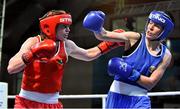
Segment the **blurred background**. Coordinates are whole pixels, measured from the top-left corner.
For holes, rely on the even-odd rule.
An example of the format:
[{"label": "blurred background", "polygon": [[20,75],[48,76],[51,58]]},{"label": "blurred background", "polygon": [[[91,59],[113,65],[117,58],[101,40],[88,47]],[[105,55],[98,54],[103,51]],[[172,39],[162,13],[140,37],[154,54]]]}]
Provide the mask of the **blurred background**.
[{"label": "blurred background", "polygon": [[[152,92],[180,91],[180,60],[179,62],[180,54],[180,0],[160,0],[162,1],[154,0],[0,0],[0,22],[1,26],[0,47],[0,81],[8,83],[8,95],[14,95],[19,93],[20,85],[21,85],[22,71],[16,74],[10,75],[7,72],[7,67],[9,59],[17,53],[20,48],[21,44],[29,37],[34,36],[39,34],[39,22],[38,18],[42,17],[47,11],[54,9],[61,9],[70,12],[73,18],[73,23],[71,27],[71,31],[69,37],[69,39],[73,40],[77,45],[83,48],[89,48],[97,45],[100,42],[94,37],[93,33],[87,30],[82,27],[82,23],[83,19],[88,12],[92,10],[100,10],[105,12],[106,16],[105,23],[104,27],[109,30],[120,28],[127,30],[140,32],[144,31],[144,27],[146,23],[146,20],[149,14],[153,10],[160,10],[167,11],[171,12],[174,17],[175,21],[175,28],[170,37],[169,36],[165,43],[169,48],[172,53],[173,57],[172,62],[165,74],[156,87],[152,89]],[[97,94],[107,94],[111,83],[113,79],[112,77],[108,76],[106,69],[108,60],[115,56],[121,56],[123,52],[123,47],[120,47],[107,54],[103,55],[99,58],[93,61],[89,62],[85,62],[74,59],[70,57],[65,69],[63,80],[63,88],[61,93],[62,95]],[[97,108],[101,107],[101,99],[66,99],[61,101],[63,102],[65,108]],[[152,108],[169,108],[174,107],[180,108],[180,96],[176,95],[177,96],[151,97],[152,101]],[[8,99],[8,107],[12,108],[14,104],[14,99]]]}]

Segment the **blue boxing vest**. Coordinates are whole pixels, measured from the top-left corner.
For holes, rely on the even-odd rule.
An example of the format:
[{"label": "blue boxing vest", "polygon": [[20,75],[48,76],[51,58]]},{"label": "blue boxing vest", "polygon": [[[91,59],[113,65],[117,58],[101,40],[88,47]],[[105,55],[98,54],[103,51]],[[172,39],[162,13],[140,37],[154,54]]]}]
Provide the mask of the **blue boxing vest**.
[{"label": "blue boxing vest", "polygon": [[[146,38],[145,34],[141,34],[141,38],[136,43],[138,44],[134,44],[132,47],[135,45],[137,45],[137,47],[127,55],[123,55],[122,58],[130,65],[138,71],[143,75],[149,77],[158,66],[161,61],[162,61],[165,54],[166,48],[166,46],[161,43],[161,52],[157,55],[155,56],[150,53],[147,48],[146,43]],[[145,88],[141,86],[135,82],[133,82],[125,78],[119,77],[120,76],[115,76],[114,79],[120,81],[133,85],[135,85],[145,89]]]}]

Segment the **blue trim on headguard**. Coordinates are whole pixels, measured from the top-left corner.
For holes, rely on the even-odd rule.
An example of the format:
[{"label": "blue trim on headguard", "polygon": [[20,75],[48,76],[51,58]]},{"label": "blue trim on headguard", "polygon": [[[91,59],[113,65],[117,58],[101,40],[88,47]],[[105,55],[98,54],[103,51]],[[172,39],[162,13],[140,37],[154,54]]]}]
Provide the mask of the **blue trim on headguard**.
[{"label": "blue trim on headguard", "polygon": [[[173,30],[174,26],[174,24],[169,16],[165,13],[161,11],[152,11],[149,16],[148,19],[147,24],[148,24],[150,20],[154,22],[155,23],[156,23],[162,27],[163,29],[163,30],[156,40],[159,40],[157,41],[165,39],[171,32]],[[147,26],[146,24],[145,30],[147,30]]]}]

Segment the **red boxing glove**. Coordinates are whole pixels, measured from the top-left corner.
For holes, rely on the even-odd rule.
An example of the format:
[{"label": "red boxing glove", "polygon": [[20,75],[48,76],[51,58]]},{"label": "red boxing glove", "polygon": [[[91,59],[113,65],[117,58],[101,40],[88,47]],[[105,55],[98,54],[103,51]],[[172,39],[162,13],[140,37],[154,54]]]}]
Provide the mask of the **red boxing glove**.
[{"label": "red boxing glove", "polygon": [[23,53],[22,58],[24,62],[25,63],[27,64],[31,62],[35,59],[39,59],[46,58],[48,59],[54,56],[56,52],[56,44],[53,40],[47,39],[43,40],[43,41],[38,43],[31,47],[29,51],[25,53]]},{"label": "red boxing glove", "polygon": [[122,29],[121,29],[116,29],[112,31],[114,32],[121,33],[126,31]]},{"label": "red boxing glove", "polygon": [[[102,54],[109,52],[110,50],[116,48],[120,46],[124,46],[126,44],[123,42],[114,42],[104,41],[99,44],[98,45],[99,50],[100,49]],[[121,29],[118,29],[114,30],[114,32],[119,32],[117,33],[125,32],[125,30]]]},{"label": "red boxing glove", "polygon": [[98,45],[99,50],[100,49],[102,54],[109,52],[110,50],[116,48],[120,46],[124,46],[126,44],[123,42],[114,42],[104,41],[99,44]]}]

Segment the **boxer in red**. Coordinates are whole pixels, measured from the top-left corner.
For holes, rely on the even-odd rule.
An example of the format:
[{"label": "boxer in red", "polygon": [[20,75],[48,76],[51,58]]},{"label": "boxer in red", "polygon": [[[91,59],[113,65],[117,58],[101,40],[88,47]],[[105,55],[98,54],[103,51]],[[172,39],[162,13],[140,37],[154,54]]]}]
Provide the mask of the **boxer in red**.
[{"label": "boxer in red", "polygon": [[[120,46],[124,46],[124,43],[108,42],[102,42],[96,46],[92,48],[86,50],[77,46],[73,41],[68,39],[69,31],[70,33],[70,28],[69,28],[72,23],[72,19],[70,14],[62,10],[51,10],[40,19],[40,26],[41,34],[37,36],[28,38],[22,45],[18,53],[10,59],[9,64],[7,69],[10,74],[18,73],[23,70],[23,74],[20,93],[16,96],[15,100],[15,104],[14,108],[63,108],[62,103],[58,99],[61,89],[64,67],[68,60],[68,56],[78,59],[86,61],[90,61],[97,58],[111,49]],[[116,32],[123,32],[123,30],[116,30]]]}]

